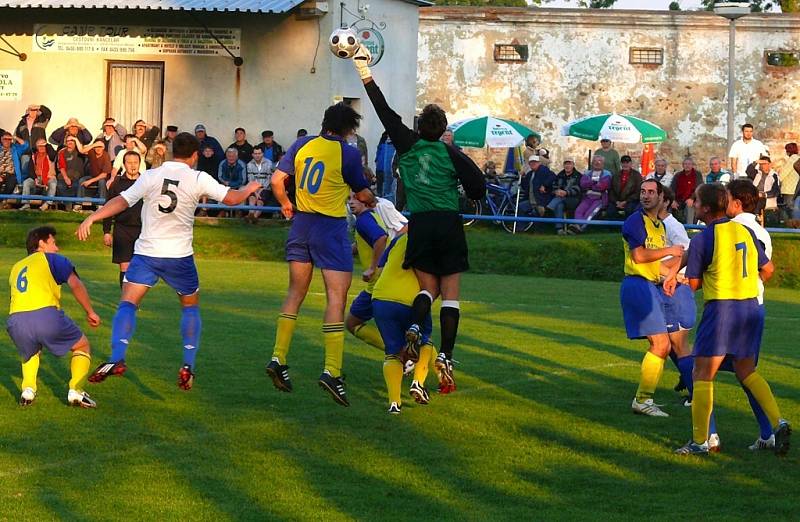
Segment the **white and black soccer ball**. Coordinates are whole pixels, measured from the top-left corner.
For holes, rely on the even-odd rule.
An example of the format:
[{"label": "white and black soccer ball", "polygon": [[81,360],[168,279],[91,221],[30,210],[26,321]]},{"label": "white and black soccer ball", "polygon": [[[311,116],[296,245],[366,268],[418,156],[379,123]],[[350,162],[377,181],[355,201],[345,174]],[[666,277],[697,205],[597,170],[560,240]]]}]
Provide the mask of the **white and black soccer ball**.
[{"label": "white and black soccer ball", "polygon": [[333,31],[330,36],[329,41],[331,52],[336,56],[343,59],[348,59],[353,57],[357,51],[360,43],[355,31],[350,28],[338,28]]}]

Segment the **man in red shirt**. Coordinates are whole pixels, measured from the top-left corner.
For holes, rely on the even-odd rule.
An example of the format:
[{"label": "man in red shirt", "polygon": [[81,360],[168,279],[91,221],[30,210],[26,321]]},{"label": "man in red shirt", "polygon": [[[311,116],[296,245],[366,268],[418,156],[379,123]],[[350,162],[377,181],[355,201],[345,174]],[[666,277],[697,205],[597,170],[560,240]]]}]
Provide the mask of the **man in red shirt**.
[{"label": "man in red shirt", "polygon": [[[40,138],[35,143],[35,149],[32,153],[29,168],[29,177],[23,181],[23,188],[22,195],[31,195],[32,192],[41,193],[46,189],[46,194],[51,197],[55,196],[57,185],[55,166],[56,155],[54,150],[49,146],[44,138]],[[30,203],[26,201],[19,210],[27,210],[31,208]],[[45,201],[39,209],[46,210],[49,208],[49,203]]]},{"label": "man in red shirt", "polygon": [[675,217],[687,224],[695,224],[694,205],[694,194],[697,187],[703,183],[703,176],[695,167],[695,163],[691,157],[688,157],[683,160],[683,170],[675,173],[672,183],[672,188],[675,194],[675,200],[672,205],[673,210],[677,211]]},{"label": "man in red shirt", "polygon": [[639,200],[640,188],[642,181],[642,177],[640,173],[632,167],[632,160],[630,156],[625,155],[620,158],[621,167],[619,172],[612,175],[612,182],[609,191],[609,202],[606,211],[608,219],[624,219],[631,215],[639,206]]}]

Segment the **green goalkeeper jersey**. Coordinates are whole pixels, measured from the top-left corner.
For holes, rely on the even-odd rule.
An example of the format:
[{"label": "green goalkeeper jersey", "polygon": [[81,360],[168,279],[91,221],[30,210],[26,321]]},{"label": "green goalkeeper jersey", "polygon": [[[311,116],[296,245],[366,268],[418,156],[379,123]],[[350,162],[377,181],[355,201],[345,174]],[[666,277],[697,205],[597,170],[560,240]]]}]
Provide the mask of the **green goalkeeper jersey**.
[{"label": "green goalkeeper jersey", "polygon": [[458,176],[445,144],[441,142],[434,142],[420,139],[415,142],[409,151],[398,156],[398,164],[400,176],[405,186],[408,211],[414,213],[433,211],[458,211]]}]

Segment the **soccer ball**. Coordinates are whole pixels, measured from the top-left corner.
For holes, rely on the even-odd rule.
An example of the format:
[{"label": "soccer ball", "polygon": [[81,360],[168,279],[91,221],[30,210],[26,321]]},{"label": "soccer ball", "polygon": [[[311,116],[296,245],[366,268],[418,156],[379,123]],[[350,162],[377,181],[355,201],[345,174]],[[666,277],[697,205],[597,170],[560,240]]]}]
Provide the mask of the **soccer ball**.
[{"label": "soccer ball", "polygon": [[349,28],[338,28],[333,31],[329,39],[330,48],[332,53],[338,57],[344,59],[352,58],[358,50],[360,43],[354,30]]}]

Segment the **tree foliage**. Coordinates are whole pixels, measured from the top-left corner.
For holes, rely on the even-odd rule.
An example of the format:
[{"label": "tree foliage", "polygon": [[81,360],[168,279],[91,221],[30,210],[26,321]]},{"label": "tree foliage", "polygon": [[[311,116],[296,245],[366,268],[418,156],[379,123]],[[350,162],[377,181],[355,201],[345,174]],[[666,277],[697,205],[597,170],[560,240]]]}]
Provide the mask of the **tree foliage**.
[{"label": "tree foliage", "polygon": [[[435,0],[435,5],[448,5],[495,7],[527,7],[527,4],[525,0]],[[533,2],[538,4],[540,2]]]},{"label": "tree foliage", "polygon": [[[795,13],[800,12],[800,0],[749,0],[750,8],[751,12],[766,12],[770,11],[776,7],[780,7],[783,13]],[[704,9],[709,11],[713,10],[715,0],[702,0],[702,5]]]}]

